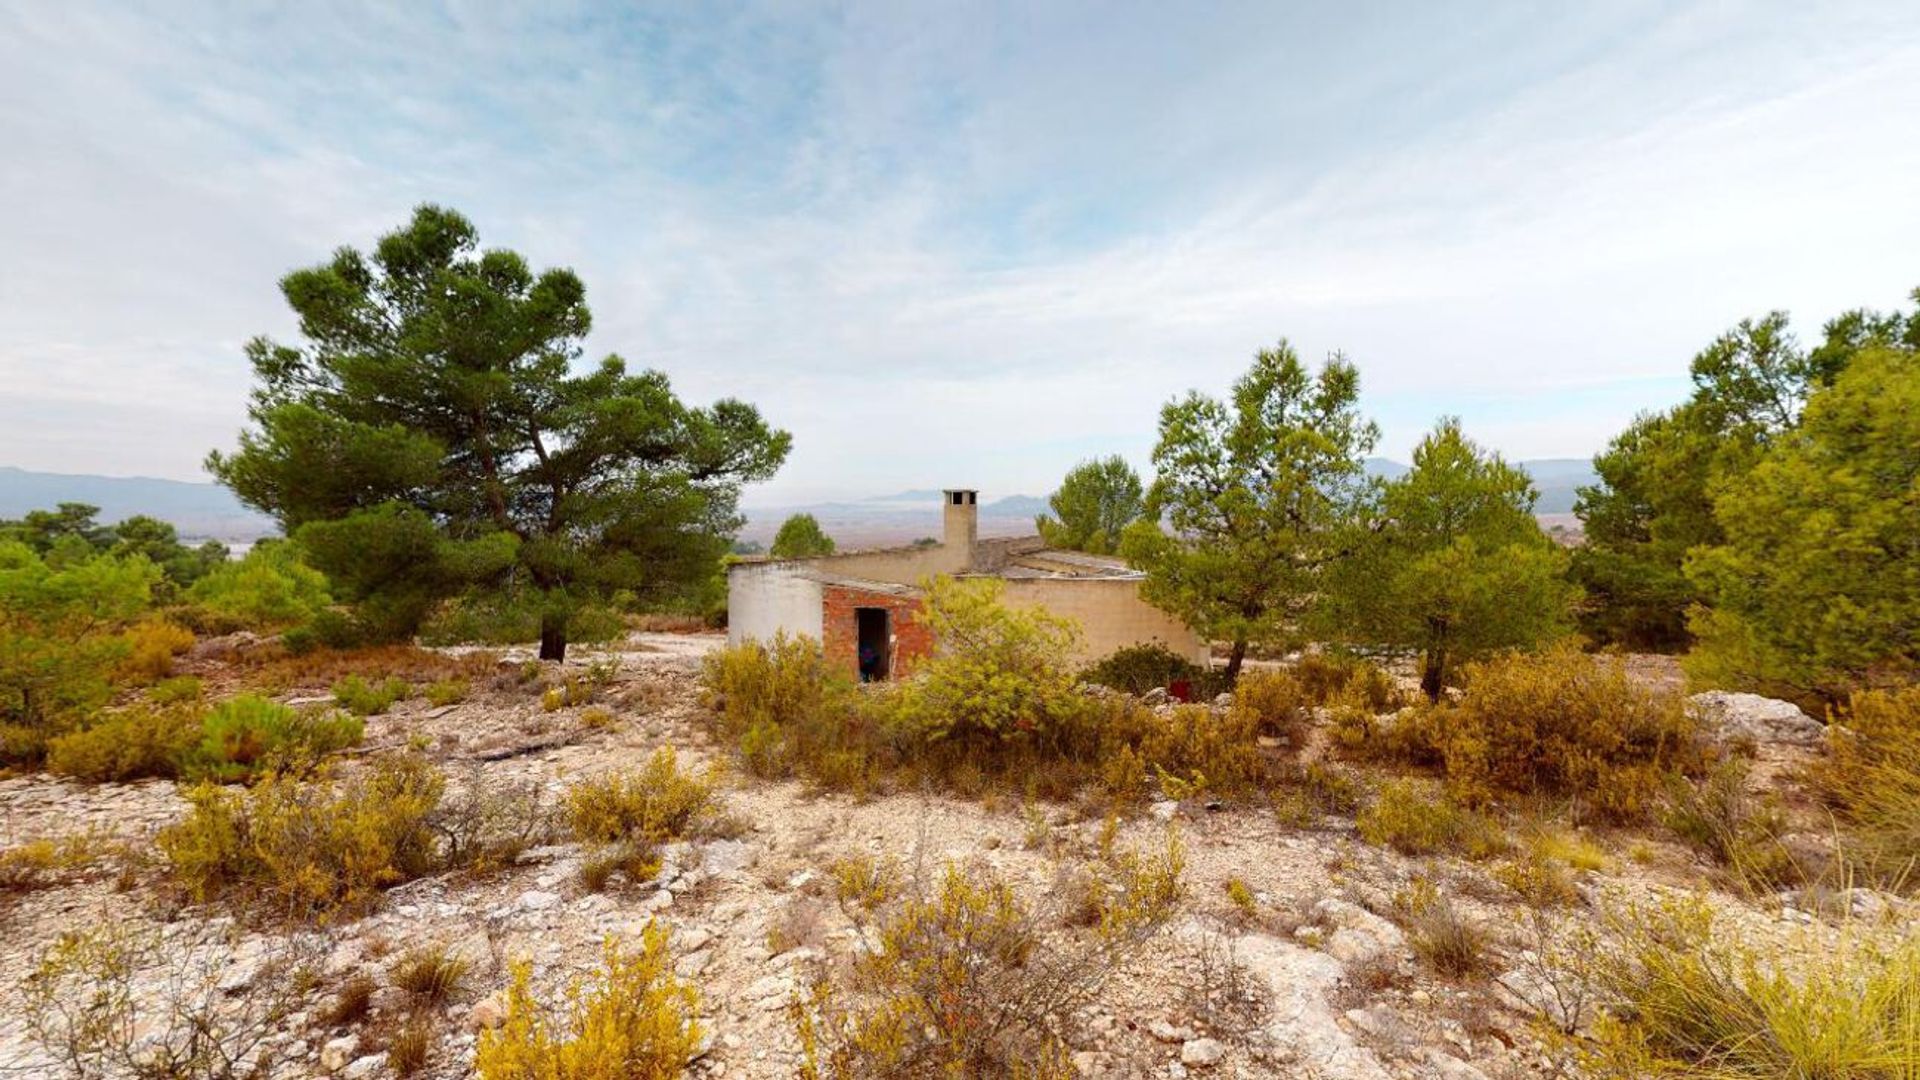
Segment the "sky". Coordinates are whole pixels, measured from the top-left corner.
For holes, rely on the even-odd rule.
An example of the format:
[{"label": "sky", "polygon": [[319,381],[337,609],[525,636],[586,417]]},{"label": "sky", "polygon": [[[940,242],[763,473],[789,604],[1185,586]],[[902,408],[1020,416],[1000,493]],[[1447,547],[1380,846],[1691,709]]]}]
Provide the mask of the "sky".
[{"label": "sky", "polygon": [[1691,355],[1740,318],[1786,308],[1805,339],[1842,309],[1902,307],[1920,271],[1920,3],[1785,3],[921,4],[96,3],[0,0],[0,466],[198,480],[206,451],[235,444],[250,380],[241,347],[253,335],[299,341],[276,281],[344,245],[366,248],[424,201],[458,207],[493,245],[581,273],[595,318],[585,361],[610,353],[666,372],[689,401],[742,397],[795,436],[787,466],[746,501],[769,506],[943,486],[1044,494],[1076,460],[1117,452],[1148,472],[1159,406],[1190,389],[1221,395],[1259,349],[1285,337],[1310,362],[1339,350],[1357,364],[1384,455],[1401,459],[1441,414],[1512,459],[1589,456],[1639,411],[1680,400]]}]

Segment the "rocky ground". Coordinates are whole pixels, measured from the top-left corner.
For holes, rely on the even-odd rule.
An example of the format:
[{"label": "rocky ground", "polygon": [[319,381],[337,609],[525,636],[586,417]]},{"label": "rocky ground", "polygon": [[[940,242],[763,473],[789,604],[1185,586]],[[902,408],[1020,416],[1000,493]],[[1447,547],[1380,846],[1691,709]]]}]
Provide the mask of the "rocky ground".
[{"label": "rocky ground", "polygon": [[[269,926],[170,898],[153,869],[97,876],[0,899],[0,1063],[26,1075],[60,1075],[27,1038],[22,982],[45,951],[69,931],[91,927],[151,928],[175,955],[173,967],[141,974],[144,992],[179,974],[178,957],[198,956],[214,993],[236,1001],[292,992],[292,1015],[274,1019],[265,1035],[281,1076],[391,1076],[381,1019],[400,1013],[405,995],[388,981],[396,959],[422,943],[442,943],[469,966],[449,1000],[435,1007],[426,1077],[467,1076],[478,1029],[499,1022],[509,964],[525,959],[550,999],[572,977],[593,967],[609,934],[635,940],[650,920],[669,927],[677,970],[698,986],[706,1045],[695,1074],[746,1078],[794,1076],[799,1050],[788,1006],[814,972],[866,946],[862,932],[836,896],[828,867],[847,855],[894,861],[910,875],[947,862],[991,866],[1044,907],[1066,866],[1094,851],[1104,821],[1070,806],[1023,807],[1018,800],[968,802],[926,793],[862,800],[729,775],[723,794],[739,835],[675,844],[657,881],[590,892],[581,882],[582,851],[573,843],[535,847],[502,873],[421,879],[393,889],[373,914],[332,926]],[[1094,1077],[1512,1077],[1555,1073],[1560,1063],[1538,1020],[1562,1008],[1545,954],[1598,907],[1704,888],[1716,905],[1758,931],[1797,939],[1823,930],[1789,898],[1737,898],[1691,853],[1654,835],[1597,837],[1610,854],[1605,869],[1576,874],[1583,905],[1539,912],[1519,902],[1480,866],[1449,858],[1411,859],[1359,841],[1351,817],[1291,828],[1266,807],[1159,804],[1121,824],[1120,842],[1152,849],[1174,828],[1185,844],[1187,897],[1176,920],[1116,974],[1065,1033],[1079,1071]],[[537,698],[489,687],[447,708],[412,699],[367,722],[367,748],[424,745],[457,785],[536,784],[555,799],[569,782],[672,746],[695,767],[721,757],[701,728],[697,660],[717,637],[640,635],[614,651],[576,650],[570,669],[611,660],[617,671],[600,698],[616,722],[598,727],[582,721],[584,706],[545,711]],[[184,810],[172,782],[86,786],[39,775],[0,780],[1,846],[88,829],[151,851],[151,834]],[[1417,960],[1393,915],[1395,896],[1419,874],[1440,883],[1494,940],[1485,975],[1443,979]],[[329,1024],[321,1005],[356,973],[376,980],[369,1018]],[[1782,784],[1813,749],[1799,744],[1787,733],[1762,732],[1766,782]],[[289,992],[278,958],[301,955],[313,976]],[[1252,893],[1251,910],[1227,895],[1236,878]],[[288,688],[289,700],[325,696],[325,686]],[[212,681],[224,670],[211,658],[201,665]]]}]

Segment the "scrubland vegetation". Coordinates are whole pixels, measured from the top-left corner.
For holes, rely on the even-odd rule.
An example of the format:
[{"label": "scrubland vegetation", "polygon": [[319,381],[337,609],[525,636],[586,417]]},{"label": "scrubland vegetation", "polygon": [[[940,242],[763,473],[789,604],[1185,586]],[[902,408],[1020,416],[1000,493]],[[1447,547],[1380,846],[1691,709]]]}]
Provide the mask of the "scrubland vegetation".
[{"label": "scrubland vegetation", "polygon": [[[1690,401],[1636,422],[1598,461],[1604,485],[1582,496],[1589,544],[1569,553],[1539,531],[1527,478],[1443,418],[1398,479],[1369,480],[1357,369],[1338,358],[1311,372],[1284,343],[1262,353],[1224,401],[1194,393],[1163,410],[1151,485],[1116,458],[1076,468],[1039,525],[1051,543],[1124,554],[1148,573],[1142,593],[1219,642],[1225,663],[1205,667],[1148,644],[1077,666],[1073,623],[1005,603],[992,579],[930,580],[920,614],[941,645],[899,682],[859,684],[807,638],[671,651],[623,641],[640,610],[692,618],[711,606],[739,486],[776,468],[788,442],[741,402],[685,407],[659,375],[555,364],[586,332],[580,282],[478,246],[464,218],[429,206],[369,256],[350,251],[283,284],[316,340],[296,348],[255,341],[255,426],[214,470],[289,533],[234,562],[145,518],[103,528],[79,505],[0,525],[0,927],[21,944],[0,960],[0,1067],[83,1077],[470,1075],[503,1080],[700,1075],[969,1078],[1167,1075],[1515,1075],[1914,1078],[1920,1028],[1920,703],[1913,511],[1917,317],[1854,313],[1802,350],[1780,317],[1743,325],[1695,358]],[[1777,693],[1811,710],[1730,727],[1689,701],[1681,685]],[[479,318],[478,358],[428,370],[447,329]],[[805,556],[832,550],[815,522],[791,521],[775,550]],[[453,401],[479,400],[514,423],[484,432]],[[1630,648],[1688,649],[1685,678]],[[568,642],[615,645],[566,663]]]}]

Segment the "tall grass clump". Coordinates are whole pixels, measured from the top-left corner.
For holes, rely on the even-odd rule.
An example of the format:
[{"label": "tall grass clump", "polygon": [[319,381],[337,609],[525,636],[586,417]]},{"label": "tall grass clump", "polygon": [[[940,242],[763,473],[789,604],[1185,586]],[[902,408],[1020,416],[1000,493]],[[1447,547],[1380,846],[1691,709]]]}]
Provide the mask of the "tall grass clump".
[{"label": "tall grass clump", "polygon": [[649,922],[637,951],[623,949],[614,938],[606,941],[600,970],[572,985],[558,1009],[544,1008],[532,992],[530,965],[516,963],[508,993],[507,1019],[498,1030],[481,1032],[473,1064],[481,1080],[677,1080],[692,1061],[701,1041],[696,990],[674,978],[665,929]]},{"label": "tall grass clump", "polygon": [[199,743],[202,721],[193,709],[137,706],[100,715],[91,725],[57,737],[48,742],[46,764],[49,772],[92,782],[119,782],[151,777],[178,777],[183,761]]},{"label": "tall grass clump", "polygon": [[1865,879],[1891,886],[1920,887],[1920,685],[1893,691],[1857,692],[1829,730],[1830,757],[1815,770],[1815,780],[1844,824],[1843,851],[1852,867]]},{"label": "tall grass clump", "polygon": [[1680,901],[1658,908],[1633,910],[1612,919],[1616,945],[1585,954],[1578,973],[1600,988],[1604,1006],[1584,1055],[1590,1074],[1606,1077],[1697,1076],[1724,1078],[1818,1078],[1822,1080],[1911,1080],[1920,1074],[1920,938],[1878,943],[1856,928],[1843,928],[1838,942],[1804,941],[1788,948],[1759,944],[1716,920],[1703,901]]}]

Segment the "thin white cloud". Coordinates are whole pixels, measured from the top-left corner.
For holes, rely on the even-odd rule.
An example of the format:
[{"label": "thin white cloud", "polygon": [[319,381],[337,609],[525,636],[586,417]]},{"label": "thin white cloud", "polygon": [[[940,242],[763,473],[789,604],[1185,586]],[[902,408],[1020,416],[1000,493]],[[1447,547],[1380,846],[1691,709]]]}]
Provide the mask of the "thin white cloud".
[{"label": "thin white cloud", "polygon": [[487,240],[584,273],[597,319],[592,348],[666,368],[692,397],[746,396],[796,433],[795,456],[762,503],[962,481],[1000,491],[1042,491],[1074,460],[1107,445],[1143,462],[1159,403],[1191,386],[1221,391],[1256,349],[1285,333],[1310,358],[1339,347],[1359,362],[1390,453],[1404,453],[1435,414],[1460,413],[1475,436],[1517,457],[1589,454],[1639,406],[1622,388],[1670,396],[1691,352],[1739,316],[1790,306],[1805,332],[1848,305],[1894,306],[1914,283],[1920,209],[1910,191],[1920,158],[1920,15],[1894,7],[1593,6],[1542,19],[1536,7],[1496,10],[1475,24],[1425,5],[1352,20],[1254,5],[1201,19],[1174,7],[907,10],[892,4],[658,18],[589,6],[536,15],[483,5],[209,11],[160,19],[98,6],[0,7],[0,339],[0,464],[191,477],[208,447],[228,445],[244,414],[243,339],[292,331],[274,284],[280,274],[398,224],[416,201],[447,201],[475,216]]}]

